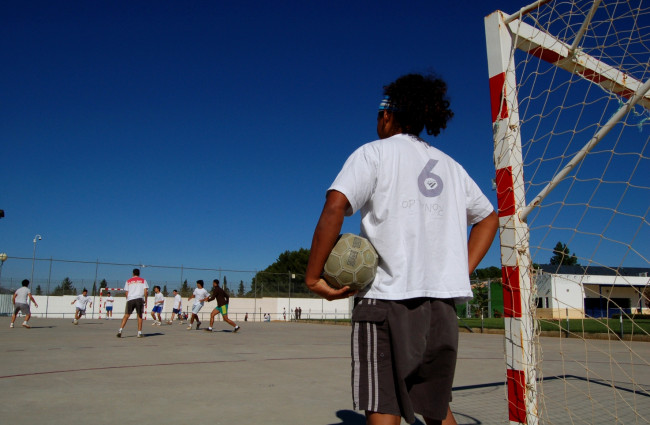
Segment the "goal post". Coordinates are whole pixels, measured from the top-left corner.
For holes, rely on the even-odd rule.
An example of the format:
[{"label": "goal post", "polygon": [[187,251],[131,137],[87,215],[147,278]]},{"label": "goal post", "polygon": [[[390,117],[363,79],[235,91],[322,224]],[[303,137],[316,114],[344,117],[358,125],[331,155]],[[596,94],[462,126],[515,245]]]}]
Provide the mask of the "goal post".
[{"label": "goal post", "polygon": [[[544,389],[543,347],[540,342],[540,319],[560,324],[560,318],[566,318],[566,335],[574,336],[569,329],[569,316],[584,321],[590,316],[609,317],[612,310],[620,312],[621,333],[603,318],[607,336],[617,341],[617,333],[622,334],[624,317],[641,336],[650,337],[647,329],[634,322],[634,314],[646,312],[647,271],[650,270],[650,5],[641,0],[539,0],[512,14],[496,11],[485,18],[505,318],[506,384],[510,424],[540,424],[553,415],[548,407],[557,402]],[[637,394],[650,397],[618,362],[612,348],[607,361],[611,371],[609,377],[585,361],[583,370],[585,386],[572,387],[564,377],[565,405],[562,408],[571,415],[570,398],[577,400],[583,392],[594,417],[624,418],[650,424],[650,411],[638,408]],[[564,258],[554,267],[540,267],[556,252],[556,242],[561,241],[580,251],[572,268],[562,266]],[[595,378],[612,386],[612,392],[602,396],[610,400],[597,400],[597,391],[590,382]],[[650,365],[632,346],[626,346],[633,364]],[[630,385],[633,402],[629,402],[616,385]],[[584,357],[589,358],[590,343],[583,342]],[[556,288],[578,294],[572,298]],[[614,413],[606,407],[614,403]]]}]

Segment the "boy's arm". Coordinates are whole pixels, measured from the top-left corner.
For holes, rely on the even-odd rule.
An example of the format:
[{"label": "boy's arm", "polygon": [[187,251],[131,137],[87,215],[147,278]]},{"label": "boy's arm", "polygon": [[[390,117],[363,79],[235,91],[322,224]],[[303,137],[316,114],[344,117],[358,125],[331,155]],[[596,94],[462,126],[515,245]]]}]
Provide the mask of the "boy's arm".
[{"label": "boy's arm", "polygon": [[14,292],[12,299],[12,304],[16,305],[15,304],[16,293]]},{"label": "boy's arm", "polygon": [[348,199],[343,193],[334,190],[330,190],[327,195],[326,201],[314,233],[311,248],[310,255],[305,276],[305,283],[311,291],[324,298],[330,301],[337,299],[347,298],[356,294],[358,291],[352,291],[348,286],[337,290],[329,286],[321,276],[326,261],[331,251],[335,244],[341,230],[344,219],[345,212],[350,205]]},{"label": "boy's arm", "polygon": [[494,239],[499,223],[497,214],[493,211],[484,219],[472,226],[468,241],[468,258],[469,274],[473,273],[474,270],[479,264],[489,249]]}]

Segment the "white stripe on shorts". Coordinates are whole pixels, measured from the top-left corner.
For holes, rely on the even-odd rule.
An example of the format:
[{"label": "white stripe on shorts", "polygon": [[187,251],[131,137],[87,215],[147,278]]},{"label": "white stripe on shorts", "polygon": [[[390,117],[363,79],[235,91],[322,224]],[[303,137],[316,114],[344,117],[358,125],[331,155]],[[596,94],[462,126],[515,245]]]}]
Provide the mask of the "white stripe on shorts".
[{"label": "white stripe on shorts", "polygon": [[360,365],[359,352],[359,346],[358,342],[359,334],[359,328],[358,324],[353,322],[353,335],[352,344],[353,366],[353,405],[354,409],[359,409],[359,393],[360,373],[359,369]]}]

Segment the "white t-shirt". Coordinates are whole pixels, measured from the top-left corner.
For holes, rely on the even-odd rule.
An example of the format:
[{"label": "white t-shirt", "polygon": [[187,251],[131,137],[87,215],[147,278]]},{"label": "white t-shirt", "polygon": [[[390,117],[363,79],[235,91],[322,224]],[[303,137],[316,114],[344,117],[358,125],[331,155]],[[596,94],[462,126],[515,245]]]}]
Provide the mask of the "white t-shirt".
[{"label": "white t-shirt", "polygon": [[158,293],[156,293],[154,297],[154,305],[163,305],[164,303],[164,295],[160,292]]},{"label": "white t-shirt", "polygon": [[204,302],[200,301],[209,296],[209,292],[204,288],[196,288],[193,293],[194,297],[194,305],[195,305],[199,304],[203,306]]},{"label": "white t-shirt", "polygon": [[114,302],[114,298],[111,296],[109,296],[106,300],[106,307],[112,307]]},{"label": "white t-shirt", "polygon": [[83,294],[79,294],[76,299],[75,306],[77,308],[82,309],[80,310],[85,310],[87,305],[92,301],[92,298],[88,296],[84,296]]},{"label": "white t-shirt", "polygon": [[145,293],[145,289],[149,288],[148,284],[146,280],[138,276],[134,276],[125,282],[124,291],[128,291],[127,301],[139,298],[144,298]]},{"label": "white t-shirt", "polygon": [[22,286],[15,291],[15,303],[18,304],[28,304],[29,302],[29,295],[31,294],[31,290],[27,287],[26,286]]},{"label": "white t-shirt", "polygon": [[174,303],[173,308],[176,309],[180,309],[181,303],[181,299],[182,299],[180,294],[176,294],[174,298]]},{"label": "white t-shirt", "polygon": [[488,216],[493,210],[493,206],[462,167],[450,157],[417,137],[401,134],[363,145],[349,157],[329,190],[337,190],[346,196],[352,206],[345,215],[361,211],[361,235],[368,238],[380,256],[377,273],[373,283],[360,293],[359,297],[392,300],[408,299],[420,297],[453,298],[457,304],[472,298],[469,280],[467,244],[467,225],[473,225]]}]

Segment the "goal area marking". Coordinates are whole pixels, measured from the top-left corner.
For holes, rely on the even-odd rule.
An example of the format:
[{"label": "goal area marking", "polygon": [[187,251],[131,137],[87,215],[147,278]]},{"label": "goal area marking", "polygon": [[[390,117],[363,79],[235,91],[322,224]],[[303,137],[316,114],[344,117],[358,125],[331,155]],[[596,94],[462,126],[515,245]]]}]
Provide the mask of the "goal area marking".
[{"label": "goal area marking", "polygon": [[[511,424],[578,423],[650,423],[650,386],[635,380],[634,366],[648,368],[650,363],[632,344],[620,339],[610,316],[619,314],[622,333],[624,319],[638,335],[649,338],[648,328],[635,321],[635,315],[650,313],[650,288],[647,273],[650,269],[650,64],[650,4],[643,1],[539,0],[510,15],[498,10],[485,18],[500,237],[505,326],[508,417]],[[567,344],[582,341],[583,359],[558,359],[559,369],[544,365],[545,355],[540,337],[541,321],[566,327]],[[582,327],[593,318],[601,318],[609,343],[604,348],[583,338],[581,333],[569,330],[569,318],[580,321]],[[563,242],[572,252],[559,252],[560,264],[545,265]],[[543,375],[560,377],[546,383]],[[619,358],[623,351],[627,362]]]}]

